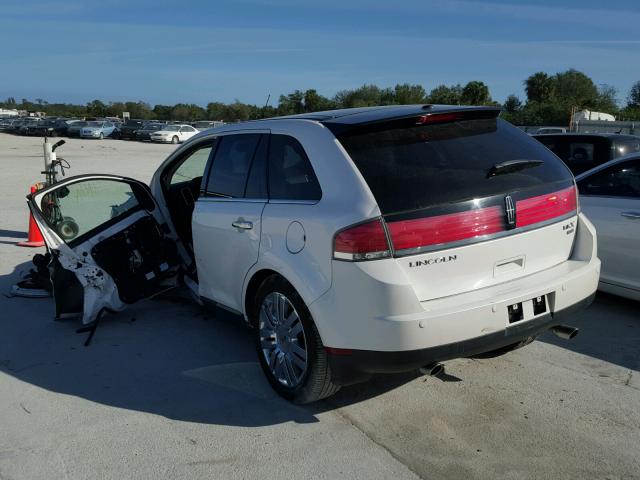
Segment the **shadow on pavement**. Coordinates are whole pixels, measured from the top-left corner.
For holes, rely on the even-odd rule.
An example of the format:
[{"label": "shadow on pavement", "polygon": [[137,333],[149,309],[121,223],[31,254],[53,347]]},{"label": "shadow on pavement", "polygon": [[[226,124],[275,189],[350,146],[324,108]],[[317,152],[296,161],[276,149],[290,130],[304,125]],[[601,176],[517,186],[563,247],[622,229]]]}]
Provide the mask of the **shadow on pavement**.
[{"label": "shadow on pavement", "polygon": [[0,237],[4,237],[21,239],[26,238],[27,234],[27,232],[21,231],[0,229]]},{"label": "shadow on pavement", "polygon": [[[569,341],[561,339],[548,332],[538,338],[541,341],[633,370],[640,371],[640,358],[638,347],[640,343],[640,303],[620,297],[604,293],[598,292],[595,300],[589,308],[576,314],[574,322],[569,321],[565,323],[579,328],[580,332],[574,339]],[[631,316],[629,312],[635,311],[637,315]]]},{"label": "shadow on pavement", "polygon": [[[261,426],[288,422],[305,423],[318,422],[316,414],[335,407],[336,403],[321,402],[312,406],[295,406],[277,396],[268,384],[257,362],[251,330],[234,316],[221,312],[205,310],[189,300],[174,294],[136,304],[119,314],[106,316],[101,323],[90,346],[82,346],[86,336],[74,333],[81,323],[77,320],[53,321],[54,307],[52,299],[30,299],[1,296],[0,372],[49,391],[70,395],[113,407],[150,413],[181,421],[240,426]],[[362,401],[400,386],[413,379],[416,375],[388,377],[366,384],[343,389],[336,401],[342,404]],[[29,270],[31,263],[20,264],[11,274],[0,276],[0,292],[6,294],[21,272]]]}]

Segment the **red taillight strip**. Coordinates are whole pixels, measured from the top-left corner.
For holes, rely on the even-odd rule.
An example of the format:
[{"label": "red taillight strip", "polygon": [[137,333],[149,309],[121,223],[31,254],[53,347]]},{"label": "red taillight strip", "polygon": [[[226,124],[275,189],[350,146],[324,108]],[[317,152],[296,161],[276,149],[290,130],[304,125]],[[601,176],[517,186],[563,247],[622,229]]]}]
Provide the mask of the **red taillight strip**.
[{"label": "red taillight strip", "polygon": [[[394,250],[399,251],[422,248],[440,244],[452,243],[507,231],[503,207],[493,206],[458,213],[441,215],[409,220],[391,221],[387,223]],[[547,221],[577,211],[576,191],[574,186],[559,191],[522,200],[516,201],[516,227],[523,227]]]},{"label": "red taillight strip", "polygon": [[546,221],[569,213],[577,210],[577,199],[575,185],[562,190],[549,194],[538,196],[516,201],[516,227],[522,227]]},{"label": "red taillight strip", "polygon": [[[421,218],[386,222],[387,228],[394,251],[400,254],[409,254],[408,250],[414,250],[426,247],[457,242],[502,233],[508,230],[506,222],[504,207],[496,205],[462,212]],[[378,218],[373,220],[347,228],[337,233],[334,239],[334,258],[340,260],[354,261],[371,260],[390,257],[392,250],[388,243],[383,220]],[[548,221],[577,212],[577,192],[574,186],[555,192],[516,201],[516,228],[526,227]]]},{"label": "red taillight strip", "polygon": [[383,224],[381,217],[377,219],[345,229],[337,233],[334,239],[334,258],[353,261],[366,260],[389,257],[391,254]]},{"label": "red taillight strip", "polygon": [[501,208],[497,206],[492,206],[459,213],[449,214],[409,220],[389,222],[388,226],[394,249],[401,250],[458,241],[499,232],[504,230],[504,219]]}]

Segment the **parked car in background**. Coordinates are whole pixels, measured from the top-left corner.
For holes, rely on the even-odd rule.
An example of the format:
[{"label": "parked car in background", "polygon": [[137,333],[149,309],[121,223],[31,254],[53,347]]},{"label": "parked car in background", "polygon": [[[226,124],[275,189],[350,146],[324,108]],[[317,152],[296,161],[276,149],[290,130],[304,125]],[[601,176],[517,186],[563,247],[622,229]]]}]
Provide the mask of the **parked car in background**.
[{"label": "parked car in background", "polygon": [[163,129],[152,133],[150,136],[151,141],[155,142],[170,143],[175,143],[173,144],[182,143],[200,132],[190,125],[182,124],[175,124],[173,125],[168,125],[163,127]]},{"label": "parked car in background", "polygon": [[631,153],[640,152],[640,137],[631,135],[611,134],[590,134],[568,133],[566,134],[556,134],[534,135],[533,137],[545,145],[563,160],[575,175],[577,175],[618,157]]},{"label": "parked car in background", "polygon": [[567,128],[563,127],[542,127],[538,129],[537,128],[536,134],[552,134],[565,133],[567,132]]},{"label": "parked car in background", "polygon": [[102,139],[113,136],[116,137],[119,135],[119,131],[113,123],[109,121],[92,121],[80,129],[80,136],[83,138],[89,138]]},{"label": "parked car in background", "polygon": [[166,127],[166,124],[160,123],[145,123],[141,128],[137,130],[135,136],[136,140],[143,141],[147,141],[151,140],[151,134],[159,131]]},{"label": "parked car in background", "polygon": [[598,255],[602,262],[602,267],[599,288],[604,291],[640,301],[640,154],[633,154],[613,160],[581,174],[576,177],[577,183],[580,193],[580,208],[595,225],[598,233]]},{"label": "parked car in background", "polygon": [[[235,124],[204,132],[175,150],[155,172],[149,188],[141,182],[121,176],[95,174],[65,179],[28,197],[31,210],[56,261],[52,266],[57,315],[79,314],[85,323],[94,323],[103,310],[120,311],[130,304],[170,288],[182,279],[201,300],[223,306],[254,326],[257,357],[268,380],[279,394],[298,403],[308,403],[335,393],[341,386],[364,381],[373,374],[433,369],[434,362],[489,352],[502,352],[523,346],[548,329],[573,335],[576,331],[558,324],[578,319],[574,312],[590,303],[598,285],[599,264],[595,229],[578,208],[577,192],[571,171],[553,154],[528,135],[498,117],[501,110],[489,107],[410,106],[337,110]],[[165,142],[179,130],[169,130]]]},{"label": "parked car in background", "polygon": [[137,130],[143,127],[145,122],[142,120],[133,119],[131,120],[127,120],[119,129],[119,137],[122,139],[135,139]]},{"label": "parked car in background", "polygon": [[37,117],[29,117],[24,119],[24,120],[16,132],[20,135],[26,136],[31,134],[29,133],[40,124],[43,120]]},{"label": "parked car in background", "polygon": [[38,123],[38,125],[30,129],[29,135],[38,136],[46,136],[50,137],[59,136],[66,136],[69,125],[66,119],[47,119]]},{"label": "parked car in background", "polygon": [[0,120],[0,130],[3,131],[9,132],[11,129],[13,124],[19,121],[20,121],[20,119],[12,118],[4,118]]},{"label": "parked car in background", "polygon": [[24,122],[24,118],[14,119],[6,128],[5,131],[8,133],[18,134],[17,133],[20,127]]},{"label": "parked car in background", "polygon": [[212,128],[217,128],[224,125],[224,122],[220,121],[199,121],[192,124],[192,126],[198,130],[201,131]]},{"label": "parked car in background", "polygon": [[80,133],[82,129],[83,128],[88,125],[88,121],[79,120],[81,121],[72,122],[74,123],[70,124],[67,130],[67,136],[70,137],[80,137]]}]

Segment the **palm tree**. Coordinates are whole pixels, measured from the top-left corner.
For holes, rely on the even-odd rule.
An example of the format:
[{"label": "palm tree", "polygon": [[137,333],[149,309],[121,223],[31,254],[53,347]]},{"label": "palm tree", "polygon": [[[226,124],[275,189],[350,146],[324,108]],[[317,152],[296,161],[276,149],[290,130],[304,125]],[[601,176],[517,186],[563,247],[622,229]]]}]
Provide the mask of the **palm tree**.
[{"label": "palm tree", "polygon": [[554,91],[554,86],[553,79],[543,72],[537,72],[527,78],[524,83],[528,101],[531,102],[536,102],[543,103],[547,102],[552,98]]}]

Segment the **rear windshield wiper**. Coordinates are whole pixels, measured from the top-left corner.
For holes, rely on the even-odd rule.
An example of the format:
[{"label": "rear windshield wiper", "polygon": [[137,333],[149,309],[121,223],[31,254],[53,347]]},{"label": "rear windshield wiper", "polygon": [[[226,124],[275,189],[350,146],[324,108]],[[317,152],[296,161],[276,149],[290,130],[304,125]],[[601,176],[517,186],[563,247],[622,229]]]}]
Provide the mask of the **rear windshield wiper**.
[{"label": "rear windshield wiper", "polygon": [[517,160],[510,160],[493,165],[489,170],[487,174],[487,178],[491,178],[491,177],[504,174],[511,173],[525,169],[540,166],[544,164],[544,161],[540,160],[534,160],[521,159]]}]

